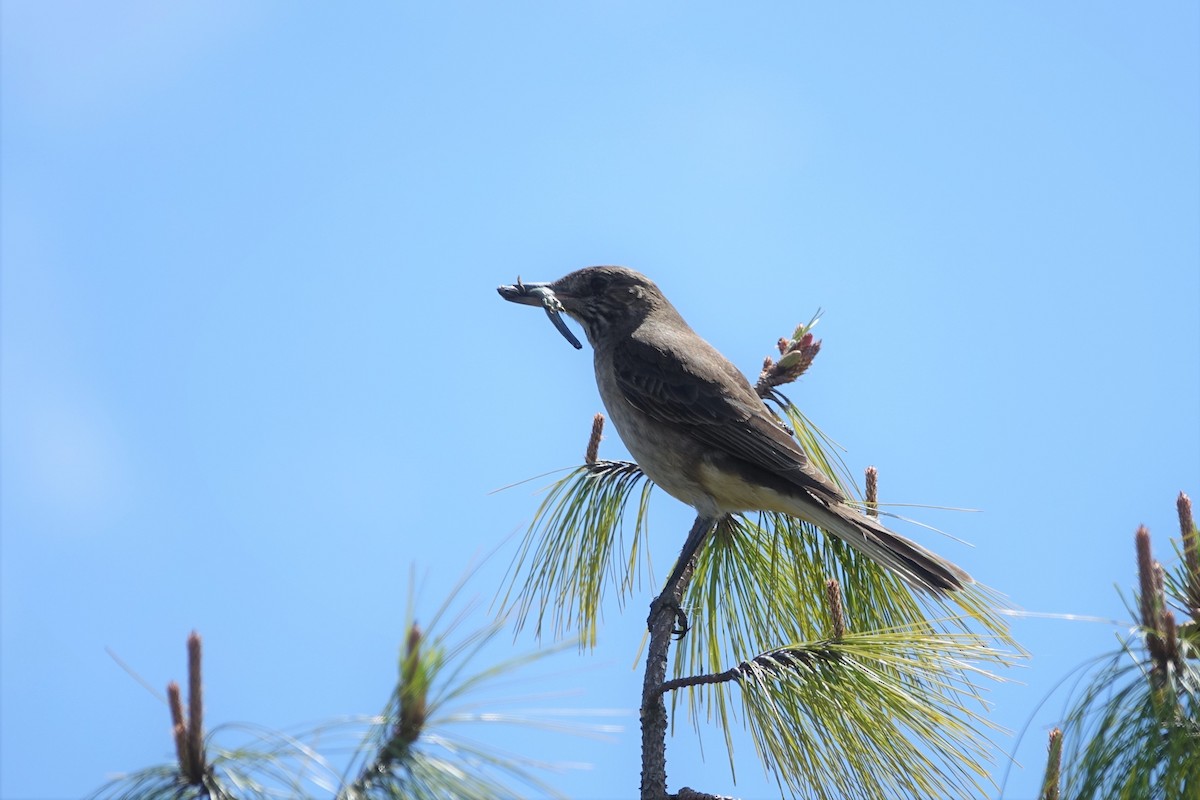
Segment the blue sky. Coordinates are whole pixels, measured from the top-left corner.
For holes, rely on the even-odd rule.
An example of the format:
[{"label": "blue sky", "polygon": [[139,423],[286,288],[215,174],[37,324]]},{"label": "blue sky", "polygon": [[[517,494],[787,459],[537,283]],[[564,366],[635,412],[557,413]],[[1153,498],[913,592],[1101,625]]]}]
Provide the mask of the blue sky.
[{"label": "blue sky", "polygon": [[[184,638],[194,627],[205,637],[209,720],[283,727],[382,708],[393,679],[414,564],[422,583],[416,615],[430,614],[468,567],[499,546],[465,590],[487,605],[538,500],[535,483],[493,495],[490,490],[579,461],[597,399],[588,354],[571,350],[536,311],[502,303],[493,288],[516,278],[547,281],[589,263],[625,263],[653,277],[696,329],[751,375],[777,339],[821,307],[824,350],[791,397],[843,447],[852,469],[879,466],[884,500],[980,508],[982,514],[920,513],[974,547],[909,530],[1029,611],[1129,620],[1113,585],[1131,585],[1135,526],[1150,525],[1160,558],[1169,559],[1176,492],[1200,493],[1200,18],[1195,4],[1087,2],[983,4],[481,3],[2,3],[0,459],[0,797],[79,797],[113,774],[169,758],[167,710],[107,656],[108,647],[157,688],[184,676]],[[560,656],[545,684],[586,690],[543,706],[628,709],[624,733],[609,743],[507,733],[501,741],[547,758],[595,764],[553,779],[573,798],[629,797],[637,784],[637,654],[644,611],[610,607],[594,654]],[[1047,731],[1064,713],[1059,681],[1088,657],[1111,649],[1123,625],[1022,618],[1013,629],[1033,658],[993,694],[995,722],[1027,736],[1000,740],[1018,758],[1005,797],[1035,795]],[[703,741],[681,729],[669,749],[670,783],[759,798],[775,792],[741,738],[735,787],[715,730]],[[660,579],[691,521],[686,508],[658,494],[652,530]],[[601,453],[625,455],[614,435]]]}]

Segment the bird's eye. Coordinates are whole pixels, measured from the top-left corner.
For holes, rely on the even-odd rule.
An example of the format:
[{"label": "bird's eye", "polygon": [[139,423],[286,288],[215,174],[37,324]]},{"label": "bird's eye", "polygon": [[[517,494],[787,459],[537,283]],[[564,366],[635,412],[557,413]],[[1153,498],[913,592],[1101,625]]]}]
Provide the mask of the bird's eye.
[{"label": "bird's eye", "polygon": [[590,292],[593,294],[603,294],[607,289],[610,282],[609,276],[602,273],[597,273],[592,276],[590,280]]}]

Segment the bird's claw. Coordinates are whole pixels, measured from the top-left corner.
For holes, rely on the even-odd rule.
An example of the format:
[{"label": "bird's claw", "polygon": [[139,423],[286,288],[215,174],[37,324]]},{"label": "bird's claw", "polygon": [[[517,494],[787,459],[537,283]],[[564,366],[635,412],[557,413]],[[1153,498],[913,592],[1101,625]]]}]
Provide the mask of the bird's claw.
[{"label": "bird's claw", "polygon": [[652,627],[655,617],[665,609],[669,609],[674,617],[671,634],[676,641],[680,640],[690,631],[690,623],[687,615],[676,598],[663,594],[653,602],[648,627]]},{"label": "bird's claw", "polygon": [[688,617],[686,613],[682,608],[677,606],[674,610],[675,612],[675,622],[672,628],[672,636],[676,641],[680,641],[687,634],[690,629],[690,625]]}]

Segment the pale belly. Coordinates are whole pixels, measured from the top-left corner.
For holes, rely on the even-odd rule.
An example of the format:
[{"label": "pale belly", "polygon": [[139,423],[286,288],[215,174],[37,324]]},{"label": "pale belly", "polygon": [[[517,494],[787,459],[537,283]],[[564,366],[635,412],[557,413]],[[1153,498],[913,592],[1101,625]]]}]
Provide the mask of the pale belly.
[{"label": "pale belly", "polygon": [[764,486],[748,482],[717,467],[706,457],[708,446],[694,441],[688,436],[648,418],[621,399],[603,398],[611,421],[633,458],[649,478],[669,494],[707,516],[719,516],[725,513],[760,510],[796,514],[796,499]]}]

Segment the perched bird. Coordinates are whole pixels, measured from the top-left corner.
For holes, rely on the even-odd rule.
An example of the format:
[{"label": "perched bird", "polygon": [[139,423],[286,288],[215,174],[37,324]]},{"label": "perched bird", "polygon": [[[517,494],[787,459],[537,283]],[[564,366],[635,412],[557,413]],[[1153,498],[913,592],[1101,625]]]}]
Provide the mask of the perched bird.
[{"label": "perched bird", "polygon": [[560,310],[581,324],[594,350],[594,367],[599,393],[613,425],[641,470],[662,489],[692,507],[711,524],[728,512],[777,511],[815,525],[894,572],[913,588],[935,595],[959,589],[972,580],[966,572],[852,507],[838,487],[816,466],[760,398],[744,375],[703,338],[696,334],[652,281],[632,269],[599,265],[575,271],[554,282],[498,287],[502,297],[513,302],[544,306],[562,332],[573,339],[557,315]]}]

